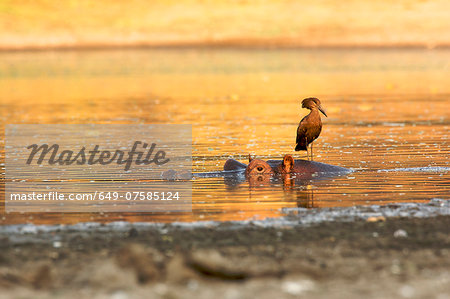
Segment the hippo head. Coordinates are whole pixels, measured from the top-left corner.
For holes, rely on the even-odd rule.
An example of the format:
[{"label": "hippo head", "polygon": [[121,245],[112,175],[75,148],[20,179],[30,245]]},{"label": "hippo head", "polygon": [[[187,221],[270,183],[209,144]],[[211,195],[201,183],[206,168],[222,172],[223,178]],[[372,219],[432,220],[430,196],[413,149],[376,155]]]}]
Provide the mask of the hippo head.
[{"label": "hippo head", "polygon": [[294,168],[294,162],[295,164],[293,157],[290,155],[285,155],[283,159],[283,161],[281,165],[280,166],[281,169],[280,170],[281,173],[289,173],[293,172]]},{"label": "hippo head", "polygon": [[266,162],[262,160],[258,159],[252,159],[249,155],[249,163],[246,169],[245,175],[268,175],[273,174],[273,171],[270,165]]}]

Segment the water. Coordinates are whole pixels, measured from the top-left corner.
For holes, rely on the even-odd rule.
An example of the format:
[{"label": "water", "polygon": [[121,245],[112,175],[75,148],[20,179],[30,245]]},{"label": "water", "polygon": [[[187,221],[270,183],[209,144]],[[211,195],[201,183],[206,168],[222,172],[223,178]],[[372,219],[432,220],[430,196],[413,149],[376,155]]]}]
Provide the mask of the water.
[{"label": "water", "polygon": [[[193,171],[198,173],[221,170],[226,159],[230,157],[245,162],[249,153],[261,159],[281,159],[284,154],[294,154],[296,158],[303,158],[305,153],[293,151],[298,121],[308,112],[300,107],[300,99],[310,96],[319,97],[329,117],[323,119],[323,131],[314,148],[316,161],[351,168],[356,171],[346,175],[310,181],[278,182],[255,186],[247,181],[231,185],[224,177],[193,179],[193,213],[164,214],[74,213],[30,214],[10,213],[1,215],[0,223],[73,223],[85,221],[179,221],[264,219],[283,215],[283,210],[298,207],[313,208],[406,202],[423,202],[435,198],[448,199],[450,194],[450,146],[448,137],[450,109],[450,50],[396,50],[346,49],[308,50],[169,49],[106,51],[14,52],[0,54],[0,134],[7,123],[115,123],[162,123],[193,124]],[[3,139],[2,135],[2,177],[4,181]],[[4,188],[0,188],[1,200],[4,200]]]}]

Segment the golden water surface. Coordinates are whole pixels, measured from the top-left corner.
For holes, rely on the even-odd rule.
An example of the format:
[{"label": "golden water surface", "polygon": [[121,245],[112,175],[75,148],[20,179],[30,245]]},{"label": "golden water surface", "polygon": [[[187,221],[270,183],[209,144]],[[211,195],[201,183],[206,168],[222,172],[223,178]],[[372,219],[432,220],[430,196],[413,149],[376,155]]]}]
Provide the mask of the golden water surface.
[{"label": "golden water surface", "polygon": [[[316,161],[354,169],[352,173],[337,177],[284,183],[276,182],[255,186],[247,181],[232,185],[223,178],[194,178],[193,183],[193,213],[104,214],[100,213],[6,213],[3,206],[0,223],[74,223],[84,221],[179,221],[260,219],[283,215],[283,208],[296,207],[314,208],[425,201],[435,198],[448,199],[450,194],[450,146],[449,142],[450,92],[450,50],[387,49],[295,49],[269,50],[247,49],[186,49],[32,52],[13,52],[0,54],[1,179],[4,183],[4,124],[131,124],[148,123],[193,124],[193,171],[197,173],[221,170],[226,159],[233,158],[246,163],[248,153],[263,159],[281,159],[284,154],[293,154],[297,159],[306,157],[303,152],[294,152],[296,128],[299,121],[308,111],[301,109],[300,100],[310,96],[319,97],[329,117],[323,117],[323,131],[314,148]],[[0,200],[4,201],[4,187],[2,183]]]}]

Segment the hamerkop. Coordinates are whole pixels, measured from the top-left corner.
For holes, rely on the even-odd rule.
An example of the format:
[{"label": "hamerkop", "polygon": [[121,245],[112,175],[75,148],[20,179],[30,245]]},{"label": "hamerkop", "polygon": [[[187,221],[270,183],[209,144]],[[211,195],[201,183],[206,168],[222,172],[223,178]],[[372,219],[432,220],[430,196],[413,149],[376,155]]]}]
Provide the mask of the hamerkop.
[{"label": "hamerkop", "polygon": [[311,110],[311,112],[301,120],[297,129],[296,146],[294,151],[306,150],[308,159],[309,161],[308,149],[308,145],[311,144],[311,162],[313,159],[313,148],[312,150],[313,141],[321,134],[322,124],[320,116],[319,111],[323,113],[327,117],[326,111],[322,108],[320,100],[316,98],[307,98],[302,101],[302,108],[305,108]]}]

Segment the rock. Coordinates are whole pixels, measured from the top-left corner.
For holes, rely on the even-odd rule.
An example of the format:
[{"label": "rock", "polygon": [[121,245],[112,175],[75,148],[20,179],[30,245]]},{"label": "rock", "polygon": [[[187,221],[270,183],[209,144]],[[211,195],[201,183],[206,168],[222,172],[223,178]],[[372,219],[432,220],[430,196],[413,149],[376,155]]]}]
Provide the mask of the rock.
[{"label": "rock", "polygon": [[40,266],[39,266],[32,276],[31,279],[31,283],[35,289],[49,289],[51,286],[53,281],[53,277],[52,273],[51,268],[49,265],[45,264]]},{"label": "rock", "polygon": [[176,176],[177,174],[175,170],[167,170],[161,173],[161,177],[163,180],[167,180],[172,181],[176,179]]},{"label": "rock", "polygon": [[127,269],[120,268],[113,259],[105,259],[107,260],[102,260],[91,263],[88,267],[81,269],[81,270],[74,280],[76,285],[83,287],[88,286],[92,288],[96,288],[108,291],[114,291],[132,288],[136,285],[136,278],[134,272]]},{"label": "rock", "polygon": [[279,276],[283,274],[284,270],[279,266],[278,262],[272,259],[266,259],[255,256],[244,257],[240,255],[233,254],[229,249],[226,249],[228,253],[226,256],[222,255],[218,250],[197,250],[191,253],[188,257],[188,266],[200,274],[206,275],[228,280],[238,280],[245,279],[250,277]]},{"label": "rock", "polygon": [[185,283],[193,279],[198,279],[199,277],[197,273],[192,269],[188,266],[188,262],[185,256],[177,252],[169,262],[166,268],[166,275],[167,281],[174,283]]},{"label": "rock", "polygon": [[132,270],[135,272],[137,279],[140,283],[146,283],[153,280],[157,279],[159,276],[159,271],[157,266],[155,260],[163,258],[158,257],[158,253],[154,252],[151,254],[145,250],[144,246],[137,244],[132,244],[127,246],[120,250],[116,257],[116,260],[119,266],[123,268],[127,268]]},{"label": "rock", "polygon": [[0,268],[0,288],[6,288],[11,287],[15,285],[20,285],[24,282],[23,278],[20,274],[15,271],[17,271],[16,269],[4,268]]},{"label": "rock", "polygon": [[217,250],[198,250],[193,253],[189,258],[188,262],[190,267],[199,272],[206,275],[219,277],[219,278],[236,280],[234,279],[243,279],[247,277],[248,273],[239,267],[237,267],[235,263],[230,263],[230,260],[221,255]]},{"label": "rock", "polygon": [[176,177],[177,180],[188,180],[192,179],[193,176],[191,172],[187,170],[180,170],[182,171],[178,171]]},{"label": "rock", "polygon": [[139,234],[136,228],[132,227],[134,228],[131,228],[128,232],[128,237],[131,238],[137,237]]},{"label": "rock", "polygon": [[187,170],[176,171],[174,170],[167,170],[161,173],[161,178],[164,180],[172,181],[179,180],[191,180],[193,176],[191,172]]}]

